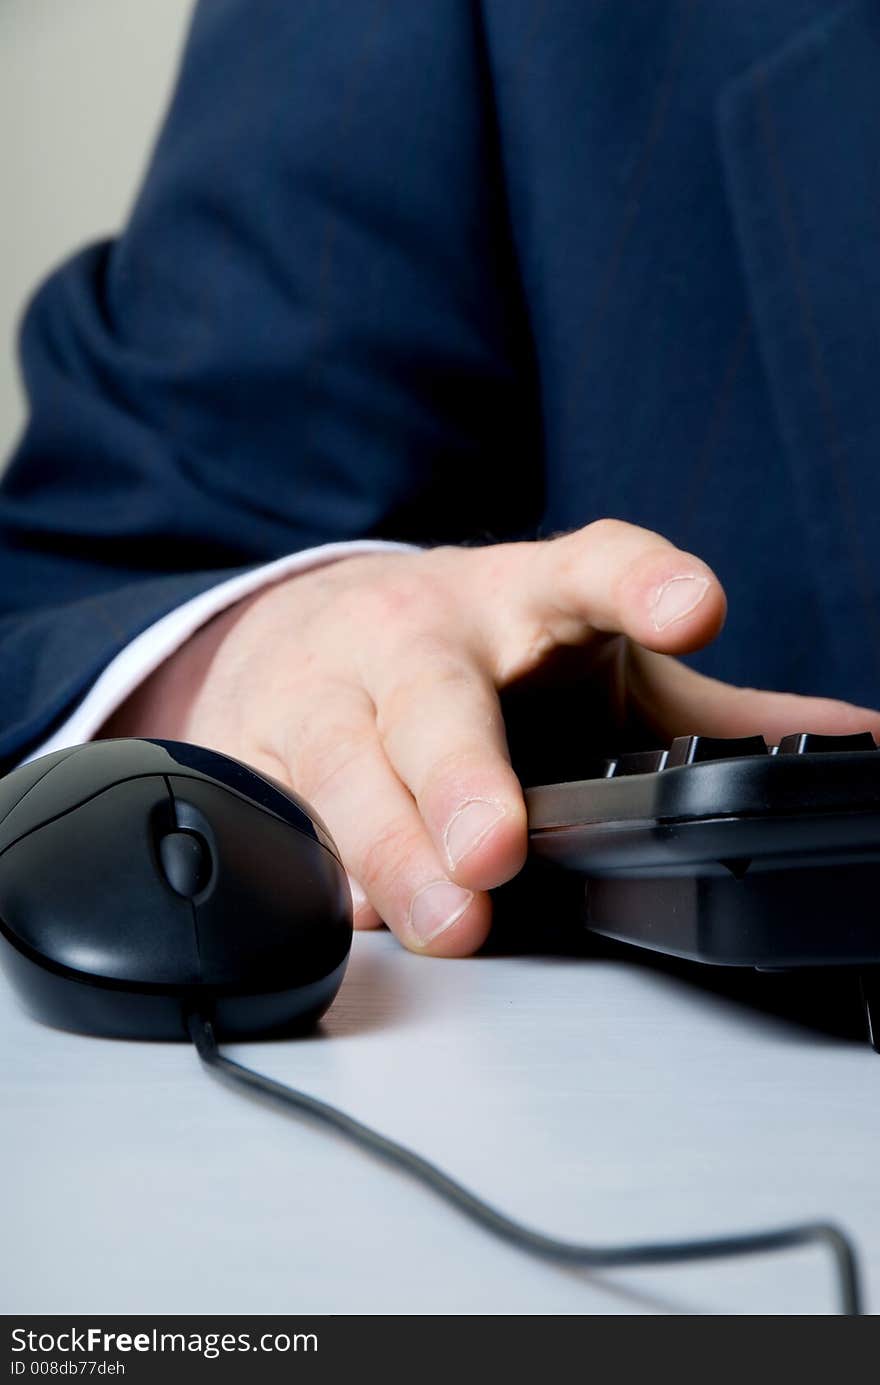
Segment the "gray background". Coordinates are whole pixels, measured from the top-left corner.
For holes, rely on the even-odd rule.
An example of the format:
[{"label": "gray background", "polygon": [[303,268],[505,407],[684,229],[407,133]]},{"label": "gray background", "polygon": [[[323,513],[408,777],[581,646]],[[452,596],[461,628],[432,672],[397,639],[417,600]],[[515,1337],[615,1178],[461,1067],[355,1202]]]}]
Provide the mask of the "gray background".
[{"label": "gray background", "polygon": [[48,270],[82,244],[112,232],[124,218],[173,81],[177,56],[191,7],[185,0],[0,0],[0,427],[0,468],[4,463],[24,415],[13,350],[15,332],[24,300]]}]

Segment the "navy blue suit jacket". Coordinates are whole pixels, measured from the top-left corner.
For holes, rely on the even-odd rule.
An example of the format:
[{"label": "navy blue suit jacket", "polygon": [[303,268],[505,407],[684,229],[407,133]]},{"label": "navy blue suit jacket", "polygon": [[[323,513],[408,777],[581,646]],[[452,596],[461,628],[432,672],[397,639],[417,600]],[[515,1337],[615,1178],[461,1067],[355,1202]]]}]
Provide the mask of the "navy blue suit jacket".
[{"label": "navy blue suit jacket", "polygon": [[725,583],[732,604],[726,632],[693,663],[732,680],[880,703],[880,7],[872,0],[645,0],[206,0],[197,8],[180,80],[138,200],[122,237],[79,253],[38,291],[25,317],[21,350],[31,416],[0,491],[0,764],[9,764],[46,735],[128,640],[175,605],[237,569],[328,539],[375,535],[431,543],[547,535],[608,514],[649,526],[705,557]]}]

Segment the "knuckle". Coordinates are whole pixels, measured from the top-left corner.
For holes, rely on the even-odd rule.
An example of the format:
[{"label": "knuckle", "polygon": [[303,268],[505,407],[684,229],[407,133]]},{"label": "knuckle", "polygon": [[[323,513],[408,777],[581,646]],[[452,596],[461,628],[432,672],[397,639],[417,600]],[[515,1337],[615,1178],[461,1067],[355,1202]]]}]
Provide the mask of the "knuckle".
[{"label": "knuckle", "polygon": [[300,728],[299,744],[293,757],[294,777],[297,788],[307,796],[317,798],[323,794],[337,777],[351,772],[357,761],[368,751],[368,741],[361,729],[353,729],[350,725],[323,720],[310,734],[308,728]]},{"label": "knuckle", "polygon": [[511,771],[506,763],[485,748],[477,745],[470,738],[458,746],[451,747],[436,754],[424,767],[412,786],[415,797],[427,815],[432,818],[438,810],[447,815],[451,806],[459,805],[471,797],[504,796]]},{"label": "knuckle", "polygon": [[444,700],[472,691],[475,683],[474,669],[466,660],[456,657],[445,643],[430,634],[423,632],[407,643],[408,658],[406,666],[396,677],[377,703],[376,722],[381,739],[393,736],[396,725],[411,717],[414,707],[420,716],[424,716],[431,701],[440,697]]},{"label": "knuckle", "polygon": [[581,538],[586,542],[596,543],[604,547],[618,542],[630,534],[633,527],[625,521],[611,517],[603,516],[590,522],[573,537]]},{"label": "knuckle", "polygon": [[425,623],[426,617],[438,603],[440,589],[439,583],[429,575],[410,565],[403,565],[386,573],[371,576],[367,582],[355,588],[351,595],[354,616],[358,622],[363,622],[367,627],[382,630]]},{"label": "knuckle", "polygon": [[[564,582],[573,588],[581,578],[588,555],[591,569],[599,559],[604,565],[604,579],[606,595],[615,605],[635,571],[646,561],[651,561],[656,553],[658,537],[626,521],[610,517],[600,517],[564,540],[559,555],[559,573]],[[641,545],[633,542],[639,535],[643,541]]]},{"label": "knuckle", "polygon": [[377,889],[385,896],[397,894],[396,883],[407,874],[410,863],[415,859],[421,844],[421,833],[409,825],[398,820],[393,820],[372,833],[356,866],[357,875],[369,895]]}]

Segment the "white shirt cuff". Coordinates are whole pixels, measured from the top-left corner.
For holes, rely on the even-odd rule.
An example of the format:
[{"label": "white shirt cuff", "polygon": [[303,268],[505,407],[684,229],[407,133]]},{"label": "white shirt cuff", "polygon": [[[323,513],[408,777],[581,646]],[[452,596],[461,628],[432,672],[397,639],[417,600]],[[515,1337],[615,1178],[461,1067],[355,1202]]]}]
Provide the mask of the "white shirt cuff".
[{"label": "white shirt cuff", "polygon": [[193,598],[161,618],[131,641],[107,666],[68,719],[48,739],[20,763],[26,763],[43,755],[80,744],[91,739],[109,717],[145,679],[203,625],[221,611],[273,581],[317,568],[345,557],[376,552],[418,552],[413,545],[376,540],[356,540],[328,544],[291,554],[225,581]]}]

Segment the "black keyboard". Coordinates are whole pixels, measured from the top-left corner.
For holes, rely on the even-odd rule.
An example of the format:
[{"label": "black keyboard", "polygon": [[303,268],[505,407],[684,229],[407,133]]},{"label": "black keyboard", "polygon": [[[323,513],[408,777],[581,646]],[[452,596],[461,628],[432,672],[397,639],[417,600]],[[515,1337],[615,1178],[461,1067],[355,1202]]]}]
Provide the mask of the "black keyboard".
[{"label": "black keyboard", "polygon": [[760,735],[732,740],[685,735],[666,749],[638,751],[607,760],[595,778],[527,789],[531,856],[585,878],[584,922],[589,929],[625,942],[706,963],[774,970],[829,966],[858,968],[863,976],[872,1041],[878,1047],[880,954],[880,755],[870,732],[840,736],[794,733],[769,746]]}]

